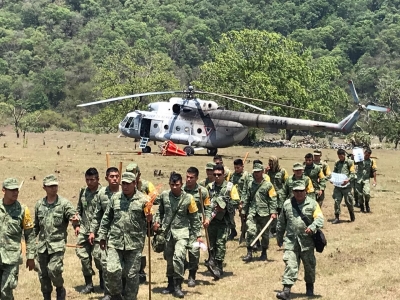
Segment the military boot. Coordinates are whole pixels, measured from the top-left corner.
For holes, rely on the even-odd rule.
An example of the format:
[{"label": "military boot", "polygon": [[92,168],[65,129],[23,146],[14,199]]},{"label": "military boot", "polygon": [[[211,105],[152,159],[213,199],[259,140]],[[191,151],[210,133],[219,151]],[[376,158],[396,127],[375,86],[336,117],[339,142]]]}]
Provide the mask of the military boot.
[{"label": "military boot", "polygon": [[252,260],[252,251],[253,251],[252,247],[247,247],[247,255],[241,259],[243,260],[241,261],[247,262],[251,262]]},{"label": "military boot", "polygon": [[164,290],[163,289],[161,293],[164,294],[170,294],[174,292],[174,281],[172,276],[168,276],[167,279],[168,277],[168,285]]},{"label": "military boot", "polygon": [[174,279],[174,289],[173,296],[179,298],[184,298],[184,294],[183,294],[181,286],[182,284],[183,279],[179,278],[180,279]]},{"label": "military boot", "polygon": [[189,270],[188,285],[188,287],[195,287],[196,283],[195,280],[196,276],[196,272],[198,271],[194,270]]},{"label": "military boot", "polygon": [[267,248],[264,248],[263,246],[261,254],[258,260],[261,261],[267,261]]},{"label": "military boot", "polygon": [[101,269],[99,272],[99,285],[102,290],[104,290],[104,283],[103,272]]},{"label": "military boot", "polygon": [[65,300],[66,298],[66,291],[64,287],[57,287],[56,290],[56,300]]},{"label": "military boot", "polygon": [[51,295],[51,293],[44,293],[43,296],[43,300],[52,300]]},{"label": "military boot", "polygon": [[144,270],[145,270],[146,264],[146,256],[143,256],[142,254],[141,260],[141,264],[139,272],[139,284],[144,284],[146,281],[146,274]]},{"label": "military boot", "polygon": [[372,212],[370,210],[369,201],[366,201],[365,204],[366,208],[366,212],[368,213]]},{"label": "military boot", "polygon": [[224,275],[223,274],[223,261],[221,260],[216,260],[217,266],[220,272],[220,276]]},{"label": "military boot", "polygon": [[89,294],[94,292],[93,282],[92,280],[92,276],[84,276],[85,280],[85,282],[86,286],[82,289],[80,293],[83,294]]},{"label": "military boot", "polygon": [[355,216],[354,211],[350,211],[352,212],[349,212],[350,216],[350,222],[354,222],[355,220]]},{"label": "military boot", "polygon": [[312,283],[306,283],[306,296],[314,296],[314,284]]},{"label": "military boot", "polygon": [[228,240],[232,240],[237,236],[237,232],[235,228],[231,228],[230,234],[228,238]]},{"label": "military boot", "polygon": [[332,224],[338,224],[340,222],[339,219],[339,215],[337,214],[335,214],[335,218],[333,222],[332,220]]},{"label": "military boot", "polygon": [[279,299],[286,300],[290,300],[290,292],[291,286],[287,285],[284,285],[283,291],[277,293],[276,296]]}]

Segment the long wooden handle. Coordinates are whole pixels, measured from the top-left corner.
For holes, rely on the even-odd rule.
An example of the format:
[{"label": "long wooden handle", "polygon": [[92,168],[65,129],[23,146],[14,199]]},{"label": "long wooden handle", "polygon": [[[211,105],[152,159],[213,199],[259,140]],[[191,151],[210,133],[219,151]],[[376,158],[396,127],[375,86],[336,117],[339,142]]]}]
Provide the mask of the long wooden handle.
[{"label": "long wooden handle", "polygon": [[121,183],[122,171],[122,162],[119,162],[119,175],[120,173],[119,179],[119,183]]},{"label": "long wooden handle", "polygon": [[249,154],[249,152],[246,152],[245,156],[243,160],[243,163],[245,163]]},{"label": "long wooden handle", "polygon": [[274,219],[272,218],[270,218],[270,220],[268,222],[260,232],[258,235],[253,241],[250,245],[250,247],[253,247],[256,243],[257,241],[267,229]]},{"label": "long wooden handle", "polygon": [[110,166],[110,154],[108,153],[106,153],[106,160],[107,170]]}]

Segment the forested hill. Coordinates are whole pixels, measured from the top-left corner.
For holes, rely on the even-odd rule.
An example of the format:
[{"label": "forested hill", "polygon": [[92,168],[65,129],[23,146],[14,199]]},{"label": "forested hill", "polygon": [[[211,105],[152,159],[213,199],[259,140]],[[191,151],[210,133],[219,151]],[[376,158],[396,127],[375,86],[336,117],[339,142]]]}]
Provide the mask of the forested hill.
[{"label": "forested hill", "polygon": [[[115,66],[121,59],[123,53],[129,52],[134,64],[158,69],[157,89],[178,86],[198,78],[200,67],[211,58],[210,50],[213,42],[218,42],[222,34],[234,30],[253,29],[279,33],[292,40],[302,43],[304,47],[311,49],[312,58],[334,57],[341,76],[334,80],[344,88],[346,80],[351,77],[356,81],[358,90],[372,99],[376,96],[377,86],[382,78],[398,78],[400,39],[400,0],[310,0],[272,1],[242,0],[167,0],[163,1],[149,0],[55,0],[2,0],[0,14],[0,101],[19,104],[31,111],[42,109],[55,109],[73,118],[77,116],[75,107],[76,103],[93,100],[116,92],[135,91],[139,89],[152,90],[151,86],[154,82],[128,82],[131,86],[122,90],[103,93],[112,83],[112,75],[107,73],[110,66]],[[148,67],[140,72],[150,72]],[[171,80],[171,73],[178,80]]]}]

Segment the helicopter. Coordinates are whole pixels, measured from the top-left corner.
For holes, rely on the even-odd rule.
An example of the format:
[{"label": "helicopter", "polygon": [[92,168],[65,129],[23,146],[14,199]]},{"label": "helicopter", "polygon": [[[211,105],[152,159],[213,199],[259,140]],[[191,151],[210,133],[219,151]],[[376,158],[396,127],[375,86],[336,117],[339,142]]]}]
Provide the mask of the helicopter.
[{"label": "helicopter", "polygon": [[264,100],[240,96],[227,95],[195,90],[192,86],[188,86],[187,90],[181,91],[148,92],[112,98],[78,105],[80,107],[125,100],[131,98],[157,95],[174,94],[184,94],[180,97],[171,97],[168,102],[155,102],[148,104],[148,111],[136,110],[128,113],[119,125],[119,130],[123,136],[140,139],[139,148],[145,153],[150,153],[152,148],[148,145],[148,141],[171,141],[178,144],[188,145],[183,150],[189,155],[193,155],[197,149],[207,148],[207,154],[213,156],[217,154],[219,148],[225,148],[240,143],[246,136],[250,127],[265,128],[272,130],[284,129],[339,132],[349,133],[363,111],[372,110],[382,112],[389,112],[388,108],[371,103],[365,105],[361,105],[352,80],[349,81],[350,91],[358,108],[338,123],[332,123],[309,120],[227,110],[220,106],[214,101],[200,99],[196,95],[216,96],[248,106],[263,112],[267,112],[266,110],[237,99],[259,101],[279,106],[306,111],[306,110]]}]

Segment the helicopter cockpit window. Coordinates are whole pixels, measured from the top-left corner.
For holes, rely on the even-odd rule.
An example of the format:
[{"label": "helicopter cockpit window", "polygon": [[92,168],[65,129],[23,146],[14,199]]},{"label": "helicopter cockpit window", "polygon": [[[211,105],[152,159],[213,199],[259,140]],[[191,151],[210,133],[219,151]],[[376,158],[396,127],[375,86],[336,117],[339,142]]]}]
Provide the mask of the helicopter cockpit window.
[{"label": "helicopter cockpit window", "polygon": [[202,133],[202,129],[200,128],[198,128],[197,131],[198,134],[201,134]]},{"label": "helicopter cockpit window", "polygon": [[180,131],[181,127],[180,129],[180,126],[176,126],[176,131]]},{"label": "helicopter cockpit window", "polygon": [[129,117],[129,118],[125,126],[125,128],[129,128],[133,119],[133,117]]}]

